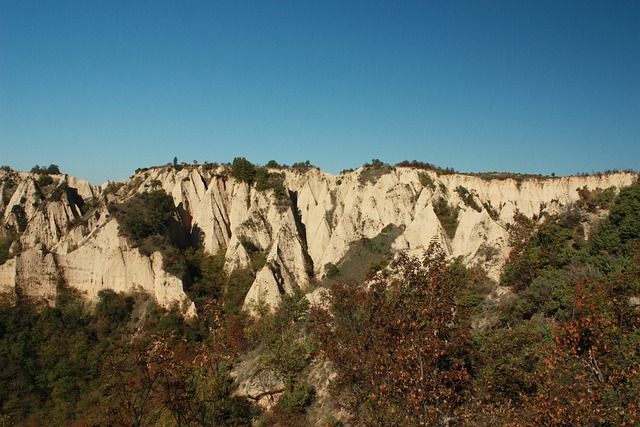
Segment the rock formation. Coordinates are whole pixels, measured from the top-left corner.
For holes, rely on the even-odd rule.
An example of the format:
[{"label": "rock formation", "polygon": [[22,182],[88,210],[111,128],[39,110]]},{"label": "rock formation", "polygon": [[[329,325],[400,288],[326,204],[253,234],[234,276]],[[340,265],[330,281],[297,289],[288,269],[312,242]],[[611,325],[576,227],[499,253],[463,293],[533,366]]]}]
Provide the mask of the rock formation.
[{"label": "rock formation", "polygon": [[[421,252],[436,239],[451,257],[462,257],[465,263],[481,265],[496,279],[509,252],[508,228],[517,212],[534,219],[561,212],[579,200],[578,188],[622,188],[637,179],[637,174],[625,173],[560,178],[488,179],[473,175],[453,174],[407,167],[369,166],[335,176],[314,168],[271,170],[282,174],[286,197],[277,196],[272,188],[257,190],[256,185],[232,179],[228,166],[201,165],[178,168],[167,166],[140,170],[127,181],[96,186],[65,175],[51,175],[52,180],[43,180],[42,175],[0,170],[0,236],[6,255],[0,268],[0,289],[20,297],[28,296],[53,301],[60,285],[75,287],[94,300],[101,289],[124,291],[140,288],[154,295],[164,306],[179,302],[187,312],[195,310],[183,291],[182,279],[163,271],[162,253],[143,255],[121,235],[117,221],[109,214],[108,203],[122,201],[153,188],[161,188],[173,197],[180,234],[210,253],[225,250],[226,270],[249,266],[252,249],[266,253],[266,263],[257,275],[245,301],[247,308],[259,302],[272,306],[277,305],[282,295],[297,290],[308,291],[327,274],[327,268],[337,265],[355,242],[376,237],[392,224],[400,231],[390,247],[394,251]],[[443,216],[443,208],[449,213],[449,224]]]}]

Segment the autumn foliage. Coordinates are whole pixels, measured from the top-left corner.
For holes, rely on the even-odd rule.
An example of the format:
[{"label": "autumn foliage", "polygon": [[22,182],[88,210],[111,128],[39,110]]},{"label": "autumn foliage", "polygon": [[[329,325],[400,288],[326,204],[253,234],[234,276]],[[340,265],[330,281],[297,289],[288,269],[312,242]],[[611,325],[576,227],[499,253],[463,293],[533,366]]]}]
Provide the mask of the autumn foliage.
[{"label": "autumn foliage", "polygon": [[321,342],[324,353],[335,365],[338,375],[335,384],[347,409],[355,413],[354,423],[358,425],[386,426],[397,425],[429,425],[441,422],[452,416],[464,400],[466,391],[471,383],[471,377],[467,367],[471,336],[469,325],[456,311],[456,300],[459,289],[451,280],[447,265],[441,252],[434,245],[423,260],[402,255],[393,262],[388,275],[377,275],[365,286],[343,284],[334,288],[331,294],[331,309],[317,311],[317,339]]},{"label": "autumn foliage", "polygon": [[[150,296],[135,292],[126,295],[103,289],[95,306],[88,306],[77,293],[61,284],[55,308],[29,301],[0,298],[0,425],[119,426],[399,426],[640,426],[640,183],[623,190],[613,201],[605,200],[610,212],[587,237],[583,223],[604,203],[573,207],[567,214],[529,219],[518,213],[510,229],[512,250],[502,274],[500,295],[481,269],[464,266],[461,260],[449,260],[435,243],[419,258],[400,254],[386,267],[376,265],[364,281],[332,284],[326,291],[327,297],[311,304],[302,293],[284,297],[280,307],[251,320],[241,311],[243,298],[254,277],[251,271],[225,273],[223,255],[214,256],[191,249],[183,254],[191,281],[184,287],[198,308],[198,318],[185,319],[177,309],[159,307]],[[275,402],[269,409],[256,408],[257,397],[239,397],[232,370],[253,359],[256,369],[269,372],[281,383],[274,389],[264,390]],[[330,366],[329,391],[313,370],[317,365]],[[131,207],[118,206],[122,214]],[[162,231],[161,222],[152,232]]]}]

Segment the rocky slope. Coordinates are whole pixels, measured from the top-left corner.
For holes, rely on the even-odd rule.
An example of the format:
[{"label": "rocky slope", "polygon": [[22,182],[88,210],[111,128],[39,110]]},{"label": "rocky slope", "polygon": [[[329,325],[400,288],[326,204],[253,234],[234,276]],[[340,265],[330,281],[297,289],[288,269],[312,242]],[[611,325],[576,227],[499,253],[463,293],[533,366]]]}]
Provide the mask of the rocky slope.
[{"label": "rocky slope", "polygon": [[139,171],[127,181],[98,187],[66,175],[53,175],[45,180],[42,175],[0,170],[0,202],[1,236],[6,258],[0,268],[0,289],[17,297],[28,296],[52,301],[62,283],[78,289],[94,300],[99,291],[106,288],[122,292],[138,288],[151,292],[161,304],[181,303],[186,312],[195,310],[184,293],[181,279],[164,271],[161,253],[143,255],[120,234],[117,221],[109,214],[107,203],[122,201],[152,188],[162,188],[172,196],[176,209],[175,218],[181,229],[175,232],[209,252],[226,251],[226,268],[230,270],[249,265],[252,250],[264,251],[267,263],[259,272],[244,302],[248,307],[259,301],[275,306],[285,292],[311,290],[348,252],[355,242],[376,237],[393,225],[397,231],[391,246],[392,251],[421,252],[434,240],[439,241],[451,257],[461,256],[467,264],[479,264],[497,278],[509,251],[508,229],[517,211],[535,219],[564,210],[579,199],[578,188],[622,188],[637,179],[637,174],[621,173],[598,176],[488,180],[480,177],[404,167],[371,166],[334,176],[314,168],[270,170],[280,174],[286,193],[278,195],[272,189],[257,190],[256,186],[232,179],[226,166],[207,166],[166,166]]}]

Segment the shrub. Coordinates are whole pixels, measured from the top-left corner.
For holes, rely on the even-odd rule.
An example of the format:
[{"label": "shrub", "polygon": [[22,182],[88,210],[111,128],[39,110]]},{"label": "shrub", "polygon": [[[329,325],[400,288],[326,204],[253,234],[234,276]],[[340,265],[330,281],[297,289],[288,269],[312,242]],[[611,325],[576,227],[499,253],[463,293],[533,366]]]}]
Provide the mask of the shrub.
[{"label": "shrub", "polygon": [[411,161],[405,160],[396,164],[397,167],[405,167],[419,169],[435,171],[439,174],[452,174],[457,172],[452,168],[443,168],[432,164],[419,161],[415,160]]},{"label": "shrub", "polygon": [[162,190],[152,190],[152,191],[139,194],[127,201],[119,204],[109,204],[109,210],[118,222],[121,228],[121,232],[130,239],[135,246],[139,246],[143,240],[155,234],[162,234],[166,229],[173,217],[174,210],[173,199],[167,193]]},{"label": "shrub", "polygon": [[162,252],[163,258],[163,268],[169,273],[181,278],[185,275],[187,268],[183,253],[170,242],[166,236],[168,228],[173,218],[174,210],[173,199],[162,190],[155,190],[139,194],[127,201],[122,203],[111,203],[108,207],[109,211],[117,220],[122,234],[127,237],[133,247],[138,248],[141,254],[149,256],[156,251]]},{"label": "shrub", "polygon": [[[517,291],[525,289],[538,277],[548,270],[562,268],[568,265],[574,250],[571,244],[574,236],[573,230],[564,228],[553,218],[539,226],[531,235],[532,225],[528,220],[518,217],[519,224],[513,228],[511,242],[513,248],[502,272],[501,281],[504,286],[512,286]],[[522,234],[516,237],[516,233]]]},{"label": "shrub", "polygon": [[418,174],[420,182],[423,187],[430,188],[432,192],[436,190],[436,186],[434,181],[428,173],[424,172],[419,172]]},{"label": "shrub", "polygon": [[30,172],[32,173],[39,174],[61,174],[60,170],[58,166],[54,164],[52,164],[48,166],[48,167],[36,165],[32,168]]},{"label": "shrub", "polygon": [[[377,276],[365,286],[338,284],[330,290],[328,310],[318,309],[314,311],[314,335],[327,358],[334,364],[336,372],[334,383],[352,398],[341,401],[353,417],[349,425],[441,425],[438,421],[453,414],[463,402],[464,393],[471,385],[471,377],[466,364],[471,336],[467,321],[456,308],[457,293],[469,284],[459,282],[457,273],[452,276],[444,261],[444,255],[434,244],[423,261],[400,254],[390,267],[394,273],[387,277]],[[391,418],[383,420],[386,413]]]},{"label": "shrub", "polygon": [[599,257],[598,267],[608,271],[613,267],[609,261],[610,257],[617,256],[628,257],[634,253],[640,241],[640,183],[636,183],[621,190],[610,210],[609,216],[599,224],[598,228],[591,238],[591,253]]},{"label": "shrub", "polygon": [[372,159],[371,164],[365,164],[358,178],[360,184],[365,185],[368,183],[374,183],[380,179],[380,177],[388,173],[392,170],[392,167],[384,163],[377,159]]},{"label": "shrub", "polygon": [[316,167],[311,164],[309,160],[304,161],[306,162],[298,162],[293,164],[291,168],[295,171],[302,173],[306,173],[309,169]]},{"label": "shrub", "polygon": [[[50,201],[60,201],[62,197],[62,195],[67,193],[70,189],[67,183],[63,182],[53,190],[49,198]],[[77,191],[76,189],[76,193],[77,195]]]},{"label": "shrub", "polygon": [[99,316],[104,318],[108,323],[116,325],[122,323],[127,322],[130,318],[134,305],[135,301],[132,296],[128,296],[122,293],[117,293],[110,289],[105,289],[98,292],[98,296],[99,300],[96,306],[96,314]]},{"label": "shrub", "polygon": [[0,183],[2,186],[2,201],[6,207],[11,199],[17,188],[17,184],[15,180],[10,176],[5,176]]},{"label": "shrub", "polygon": [[18,231],[21,233],[25,231],[27,224],[27,220],[26,213],[24,209],[21,205],[14,205],[11,210],[12,214],[15,216],[16,222],[18,226]]},{"label": "shrub", "polygon": [[459,211],[458,207],[451,207],[443,197],[440,197],[436,203],[433,207],[434,211],[447,235],[452,239],[455,235],[457,229],[458,223],[458,219],[457,219]]},{"label": "shrub", "polygon": [[233,178],[237,180],[242,182],[253,183],[256,176],[257,170],[255,166],[250,162],[243,157],[236,157],[233,161],[231,168],[231,174]]},{"label": "shrub", "polygon": [[465,205],[477,211],[478,212],[482,212],[482,207],[479,206],[475,200],[473,194],[463,186],[458,186],[455,191],[456,191],[462,200]]},{"label": "shrub", "polygon": [[224,302],[224,309],[226,313],[239,314],[247,294],[256,277],[255,272],[248,268],[237,269],[230,273],[227,279],[223,300]]},{"label": "shrub", "polygon": [[491,218],[496,222],[499,218],[499,214],[497,210],[493,207],[490,201],[487,201],[482,204],[485,209]]},{"label": "shrub", "polygon": [[53,179],[50,175],[46,174],[41,174],[41,175],[36,182],[36,184],[40,187],[45,187],[54,183]]},{"label": "shrub", "polygon": [[281,209],[283,209],[289,206],[289,195],[287,190],[284,185],[284,181],[285,177],[284,173],[271,173],[265,168],[258,168],[255,177],[255,189],[258,191],[264,191],[273,190],[276,201],[276,206]]},{"label": "shrub", "polygon": [[109,182],[103,192],[105,196],[111,194],[115,194],[124,186],[124,182]]},{"label": "shrub", "polygon": [[277,169],[284,168],[284,166],[279,164],[277,161],[273,160],[269,160],[265,166],[266,168],[270,168]]},{"label": "shrub", "polygon": [[612,187],[605,189],[597,188],[594,190],[589,190],[587,186],[577,189],[580,199],[580,203],[590,212],[596,212],[597,209],[607,209],[611,206],[616,194],[616,188]]},{"label": "shrub", "polygon": [[202,166],[203,171],[208,171],[213,169],[219,165],[216,163],[210,163],[207,161],[206,160]]}]

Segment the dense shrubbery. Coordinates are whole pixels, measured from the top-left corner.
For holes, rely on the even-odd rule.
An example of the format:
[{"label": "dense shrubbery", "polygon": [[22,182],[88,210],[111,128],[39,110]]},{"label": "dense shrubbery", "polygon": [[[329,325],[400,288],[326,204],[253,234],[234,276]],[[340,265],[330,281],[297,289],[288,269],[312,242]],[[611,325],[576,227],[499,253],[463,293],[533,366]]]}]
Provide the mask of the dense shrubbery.
[{"label": "dense shrubbery", "polygon": [[163,255],[163,268],[169,273],[184,279],[187,272],[186,260],[183,253],[184,247],[180,247],[169,239],[169,229],[174,217],[175,210],[172,197],[160,189],[138,194],[123,203],[112,203],[108,205],[109,212],[117,219],[122,234],[130,241],[133,247],[138,248],[141,253],[148,256],[157,251]]},{"label": "dense shrubbery", "polygon": [[257,167],[244,158],[234,158],[231,168],[231,174],[234,179],[254,185],[257,191],[262,191],[273,190],[276,201],[276,205],[280,208],[285,208],[289,206],[289,195],[287,190],[284,185],[285,173],[271,172],[267,169],[279,169],[286,168],[286,166],[282,166],[273,160],[269,161],[265,167]]},{"label": "dense shrubbery", "polygon": [[[564,217],[549,218],[534,229],[534,224],[521,218],[512,229],[514,236],[514,249],[505,268],[502,281],[516,291],[516,296],[510,303],[502,305],[500,317],[502,327],[478,333],[478,366],[482,366],[475,378],[480,393],[473,398],[485,411],[466,415],[473,423],[503,425],[636,425],[639,421],[639,409],[636,397],[640,392],[640,341],[638,335],[640,324],[637,308],[631,305],[631,298],[640,296],[640,184],[635,184],[622,190],[612,205],[610,214],[600,225],[589,241],[585,243],[580,221],[571,221]],[[589,203],[585,203],[585,209],[591,210]]]},{"label": "dense shrubbery", "polygon": [[291,167],[291,169],[300,173],[304,173],[308,171],[313,168],[317,168],[308,160],[307,160],[303,162],[298,162],[294,163]]},{"label": "dense shrubbery", "polygon": [[432,191],[436,191],[436,186],[435,182],[428,173],[424,172],[419,172],[419,178],[420,182],[423,186],[428,188]]},{"label": "dense shrubbery", "polygon": [[36,165],[32,168],[30,172],[32,173],[39,174],[61,174],[60,170],[58,166],[54,164],[52,164],[48,166],[48,167]]},{"label": "dense shrubbery", "polygon": [[406,167],[434,171],[440,174],[446,175],[447,174],[453,174],[457,172],[454,169],[449,167],[445,168],[440,167],[432,164],[419,161],[415,160],[411,161],[405,160],[396,164],[397,167]]},{"label": "dense shrubbery", "polygon": [[8,171],[10,172],[4,176],[0,181],[0,184],[2,184],[2,193],[1,195],[3,204],[6,205],[10,202],[11,198],[15,192],[17,188],[17,183],[12,171]]},{"label": "dense shrubbery", "polygon": [[580,203],[590,212],[594,212],[598,209],[608,209],[616,195],[616,187],[611,187],[604,190],[599,188],[590,191],[586,185],[582,188],[578,189],[578,193],[580,198]]},{"label": "dense shrubbery", "polygon": [[474,197],[472,193],[468,189],[463,186],[458,186],[455,191],[456,191],[465,205],[477,211],[478,212],[482,212],[482,207],[476,202]]},{"label": "dense shrubbery", "polygon": [[445,198],[439,196],[439,198],[433,207],[434,211],[447,235],[452,239],[455,235],[458,225],[458,220],[459,208],[450,206]]},{"label": "dense shrubbery", "polygon": [[14,204],[11,211],[15,218],[18,227],[18,231],[21,233],[25,231],[27,224],[27,220],[26,213],[24,209],[21,205]]},{"label": "dense shrubbery", "polygon": [[243,157],[237,157],[236,159],[235,157],[231,166],[231,176],[236,180],[249,183],[253,183],[256,175],[257,171],[256,167],[250,162]]},{"label": "dense shrubbery", "polygon": [[606,271],[610,271],[617,264],[616,259],[621,257],[627,260],[637,252],[640,241],[640,184],[636,184],[622,190],[611,208],[609,216],[601,222],[591,239],[590,253],[598,259],[598,266]]},{"label": "dense shrubbery", "polygon": [[[640,297],[640,184],[624,189],[612,204],[610,215],[602,222],[590,241],[585,241],[580,222],[552,216],[539,225],[519,215],[511,228],[513,249],[501,283],[511,287],[515,294],[494,308],[484,302],[482,289],[486,289],[476,274],[457,264],[447,265],[428,256],[424,269],[416,260],[399,258],[395,262],[402,274],[377,277],[368,287],[341,284],[332,289],[330,309],[317,311],[315,337],[324,353],[337,366],[335,392],[342,406],[349,408],[353,424],[375,426],[398,425],[491,425],[516,426],[563,425],[637,425],[640,420],[640,407],[636,398],[640,393],[640,316],[631,299]],[[474,319],[485,319],[487,327],[471,329]]]},{"label": "dense shrubbery", "polygon": [[5,425],[216,425],[226,426],[248,425],[254,413],[248,402],[232,397],[233,382],[229,375],[229,361],[238,351],[231,340],[224,339],[230,328],[221,320],[185,320],[175,311],[162,309],[144,294],[124,295],[109,291],[101,292],[95,310],[88,309],[77,296],[67,290],[59,299],[56,308],[24,304],[15,306],[3,301],[0,306],[0,382],[5,386],[0,389],[0,424]]},{"label": "dense shrubbery", "polygon": [[113,203],[109,205],[109,211],[117,219],[123,234],[129,238],[135,247],[140,246],[145,239],[155,235],[161,235],[165,232],[171,221],[174,211],[173,199],[162,190],[155,190],[139,194],[125,202],[117,204]]},{"label": "dense shrubbery", "polygon": [[256,173],[255,184],[255,190],[260,191],[273,190],[277,205],[282,207],[286,206],[289,199],[289,195],[287,190],[284,185],[284,179],[285,177],[283,173],[276,173],[270,172],[265,168],[259,168]]},{"label": "dense shrubbery", "polygon": [[306,419],[306,409],[313,401],[315,397],[315,391],[314,386],[305,382],[300,374],[308,367],[313,355],[314,348],[308,330],[311,319],[309,311],[309,303],[303,295],[299,293],[292,296],[284,296],[282,306],[274,312],[270,312],[264,308],[262,317],[252,322],[247,330],[249,341],[261,352],[260,368],[272,371],[283,381],[284,387],[278,391],[282,394],[273,410],[263,416],[259,424],[266,425],[301,427],[309,425]]},{"label": "dense shrubbery", "polygon": [[392,167],[389,165],[384,163],[377,159],[372,159],[371,163],[366,163],[363,167],[362,171],[358,177],[360,184],[365,185],[369,183],[375,183],[384,175],[392,171]]},{"label": "dense shrubbery", "polygon": [[[245,239],[241,242],[252,256],[253,269],[224,273],[224,250],[215,255],[170,245],[165,235],[173,216],[173,201],[161,191],[147,193],[110,208],[125,234],[144,251],[165,246],[165,252],[180,262],[185,273],[185,290],[198,307],[198,319],[183,319],[177,309],[163,309],[140,292],[126,295],[104,290],[94,308],[87,308],[73,292],[61,285],[55,308],[3,300],[0,307],[0,425],[271,425],[313,425],[321,390],[309,373],[315,362],[329,360],[336,371],[331,388],[336,417],[348,425],[382,426],[455,425],[463,426],[632,425],[640,424],[640,317],[636,301],[640,294],[640,184],[633,184],[611,199],[610,190],[583,192],[582,200],[566,213],[536,222],[518,213],[509,229],[512,250],[500,281],[511,293],[501,299],[486,298],[492,288],[481,270],[464,267],[461,260],[447,262],[435,245],[421,259],[404,256],[388,261],[388,250],[400,230],[386,229],[376,238],[361,240],[353,249],[368,256],[358,258],[370,280],[366,285],[354,280],[344,264],[326,266],[331,275],[326,306],[311,308],[302,295],[284,296],[281,307],[272,312],[265,309],[262,319],[247,320],[240,309],[248,289],[265,260],[263,251]],[[260,414],[246,400],[233,396],[236,386],[229,372],[240,356],[251,351],[258,369],[269,370],[282,380],[282,389],[268,391],[280,399],[271,410]],[[458,214],[442,198],[433,206],[450,236],[454,236]],[[608,207],[611,211],[587,240],[582,223],[589,212]],[[341,421],[326,417],[327,424],[336,425]]]},{"label": "dense shrubbery", "polygon": [[333,288],[330,298],[331,306],[329,312],[319,308],[315,314],[315,336],[323,352],[336,366],[337,374],[335,385],[343,400],[341,404],[347,407],[353,416],[354,425],[386,426],[391,425],[436,425],[453,414],[463,402],[472,380],[469,362],[472,336],[469,325],[471,310],[456,311],[456,304],[473,284],[473,280],[461,271],[462,267],[448,268],[442,252],[433,247],[423,261],[403,255],[393,261],[391,268],[395,273],[389,277],[376,276],[367,288],[356,285],[341,284]]}]

